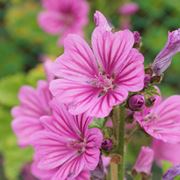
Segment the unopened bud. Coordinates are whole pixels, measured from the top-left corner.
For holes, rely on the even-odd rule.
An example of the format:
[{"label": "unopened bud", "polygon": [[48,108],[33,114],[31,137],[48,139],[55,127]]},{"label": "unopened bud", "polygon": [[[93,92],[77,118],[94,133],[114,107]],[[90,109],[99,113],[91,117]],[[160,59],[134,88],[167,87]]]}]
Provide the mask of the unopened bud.
[{"label": "unopened bud", "polygon": [[147,87],[151,81],[151,76],[149,74],[145,74],[144,81],[144,87]]},{"label": "unopened bud", "polygon": [[143,95],[137,94],[135,95],[133,95],[129,98],[128,103],[128,107],[133,111],[140,111],[143,107],[145,103],[145,100]]},{"label": "unopened bud", "polygon": [[113,145],[113,143],[111,139],[104,139],[102,143],[101,148],[106,151],[110,151],[112,149]]}]

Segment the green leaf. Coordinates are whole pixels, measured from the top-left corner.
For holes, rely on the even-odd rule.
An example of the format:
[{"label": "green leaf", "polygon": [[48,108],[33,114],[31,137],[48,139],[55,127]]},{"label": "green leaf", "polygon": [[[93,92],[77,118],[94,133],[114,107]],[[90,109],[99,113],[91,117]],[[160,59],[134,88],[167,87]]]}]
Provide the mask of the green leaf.
[{"label": "green leaf", "polygon": [[0,38],[0,48],[1,52],[0,55],[1,59],[0,68],[0,77],[16,73],[23,70],[23,56],[20,51],[14,43],[14,42]]},{"label": "green leaf", "polygon": [[30,85],[35,87],[37,83],[38,80],[44,79],[44,72],[42,66],[39,66],[29,72],[28,74],[17,74],[12,76],[8,76],[2,79],[0,79],[0,104],[5,105],[3,106],[11,107],[17,104],[18,104],[18,99],[17,97],[20,87],[24,85]]},{"label": "green leaf", "polygon": [[99,119],[94,119],[93,121],[89,126],[89,128],[97,128],[102,129],[104,127],[105,119],[103,118],[97,118]]},{"label": "green leaf", "polygon": [[8,107],[11,107],[17,104],[18,102],[17,96],[20,86],[23,86],[21,85],[25,84],[25,75],[23,74],[15,74],[17,75],[9,76],[8,76],[0,80],[0,104]]},{"label": "green leaf", "polygon": [[2,154],[4,158],[4,164],[5,172],[9,180],[17,180],[17,177],[23,165],[27,162],[31,161],[32,157],[32,149],[28,148],[24,149],[22,149],[19,147],[18,147],[16,138],[11,128],[11,122],[10,109],[7,108],[7,109],[0,106],[0,125],[1,123],[0,130],[0,151]]},{"label": "green leaf", "polygon": [[162,161],[162,165],[163,175],[170,167],[171,169],[172,165],[170,162],[166,161]]}]

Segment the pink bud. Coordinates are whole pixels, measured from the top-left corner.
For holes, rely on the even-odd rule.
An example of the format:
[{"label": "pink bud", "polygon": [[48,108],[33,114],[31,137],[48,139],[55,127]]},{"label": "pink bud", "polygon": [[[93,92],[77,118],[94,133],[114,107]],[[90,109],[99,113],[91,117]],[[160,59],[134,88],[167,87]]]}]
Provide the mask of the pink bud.
[{"label": "pink bud", "polygon": [[139,7],[137,3],[126,3],[120,7],[119,12],[121,15],[132,15],[136,13],[139,9]]},{"label": "pink bud", "polygon": [[148,147],[143,146],[141,149],[135,164],[133,168],[133,170],[134,170],[139,173],[144,173],[148,175],[152,174],[151,173],[151,170],[152,164],[154,157],[154,153],[152,149]]},{"label": "pink bud", "polygon": [[145,103],[145,100],[143,95],[138,94],[130,96],[129,101],[128,99],[128,104],[129,108],[133,111],[137,111],[141,110]]},{"label": "pink bud", "polygon": [[172,58],[176,53],[180,52],[180,29],[177,29],[177,30],[170,32],[169,32],[168,36],[168,40],[165,45],[165,46],[156,57],[152,65],[152,68],[154,72],[156,75],[160,75],[170,66],[172,59]]},{"label": "pink bud", "polygon": [[113,143],[111,139],[104,139],[102,143],[101,148],[106,151],[110,151],[112,149]]}]

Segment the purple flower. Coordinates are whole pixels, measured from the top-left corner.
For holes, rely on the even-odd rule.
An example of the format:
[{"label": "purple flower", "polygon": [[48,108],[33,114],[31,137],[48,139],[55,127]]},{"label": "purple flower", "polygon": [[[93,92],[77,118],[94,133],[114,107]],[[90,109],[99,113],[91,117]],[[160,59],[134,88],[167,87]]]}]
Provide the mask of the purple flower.
[{"label": "purple flower", "polygon": [[163,180],[174,180],[175,177],[179,175],[180,175],[180,165],[176,166],[175,166],[169,169],[163,176]]},{"label": "purple flower", "polygon": [[139,7],[137,3],[127,3],[123,5],[122,5],[119,10],[119,13],[122,15],[132,15],[136,13],[139,9]]},{"label": "purple flower", "polygon": [[161,102],[160,97],[157,96],[153,106],[151,107],[153,108],[143,108],[143,112],[135,112],[134,117],[135,119],[146,132],[153,137],[159,140],[161,140],[165,142],[174,143],[180,143],[180,97],[179,95],[175,95],[168,98]]},{"label": "purple flower", "polygon": [[130,98],[128,100],[128,104],[129,108],[133,111],[137,111],[141,110],[145,103],[145,100],[143,95],[138,94],[130,96]]},{"label": "purple flower", "polygon": [[[82,38],[76,35],[68,35],[64,44],[64,54],[57,58],[56,62],[54,64],[54,73],[58,79],[52,81],[50,85],[50,90],[56,98],[60,99],[62,103],[68,104],[69,111],[73,114],[80,114],[86,112],[88,116],[103,117],[108,115],[114,106],[121,104],[128,98],[128,92],[137,92],[144,88],[144,58],[140,52],[137,49],[133,48],[134,42],[134,38],[133,33],[128,30],[113,32],[107,30],[107,26],[102,23],[98,23],[99,25],[95,29],[92,35],[92,50],[90,47]],[[101,21],[99,18],[98,22],[103,22],[106,20],[101,16]],[[97,19],[97,11],[94,18]]]},{"label": "purple flower", "polygon": [[148,147],[144,147],[144,146],[142,147],[137,159],[135,164],[133,168],[133,170],[134,170],[139,173],[144,173],[148,175],[151,173],[152,162],[153,162],[154,157],[154,153],[152,149]]},{"label": "purple flower", "polygon": [[51,114],[51,110],[49,104],[52,98],[51,94],[49,91],[49,86],[47,82],[45,81],[39,81],[36,89],[33,88],[29,86],[24,86],[21,88],[18,96],[20,101],[20,105],[13,108],[12,111],[12,115],[14,119],[12,122],[12,128],[18,139],[18,142],[21,147],[26,147],[24,146],[30,145],[30,140],[33,134],[43,128],[40,122],[39,118],[44,115],[48,115]]},{"label": "purple flower", "polygon": [[[102,134],[99,129],[95,128],[88,129],[88,126],[92,119],[84,114],[78,116],[74,116],[69,113],[66,106],[60,104],[54,99],[51,104],[52,112],[52,116],[43,116],[40,120],[44,129],[34,134],[33,138],[32,143],[35,149],[35,154],[36,172],[39,170],[40,179],[43,175],[49,180],[65,180],[68,178],[74,178],[78,176],[81,172],[85,170],[90,171],[95,169],[99,161],[100,152],[100,148],[102,141]],[[41,172],[44,171],[44,173]]]},{"label": "purple flower", "polygon": [[172,60],[172,58],[176,53],[180,52],[180,29],[177,29],[177,30],[170,32],[169,32],[168,36],[168,40],[165,46],[156,57],[152,65],[152,68],[155,74],[158,75],[162,74],[170,65]]}]

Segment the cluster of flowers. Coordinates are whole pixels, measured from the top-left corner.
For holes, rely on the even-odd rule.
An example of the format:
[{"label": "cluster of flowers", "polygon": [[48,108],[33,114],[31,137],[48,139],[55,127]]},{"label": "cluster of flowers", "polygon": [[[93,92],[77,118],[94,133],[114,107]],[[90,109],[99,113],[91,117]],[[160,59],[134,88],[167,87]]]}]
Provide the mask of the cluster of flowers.
[{"label": "cluster of flowers", "polygon": [[[89,126],[94,120],[94,118],[102,118],[109,117],[114,107],[119,105],[126,104],[126,108],[133,113],[134,122],[139,124],[144,130],[147,133],[159,142],[154,143],[154,148],[146,147],[142,148],[133,169],[137,172],[150,174],[151,170],[151,166],[154,159],[154,154],[153,150],[161,141],[165,143],[180,143],[180,96],[176,95],[161,101],[160,90],[152,85],[155,81],[159,81],[162,74],[170,65],[173,55],[180,51],[180,29],[169,33],[169,38],[165,47],[157,56],[153,64],[149,68],[144,71],[144,57],[135,46],[135,34],[128,30],[113,32],[111,27],[105,17],[98,10],[94,15],[94,20],[96,26],[92,34],[91,47],[80,36],[73,34],[68,35],[64,41],[64,54],[57,58],[55,62],[45,61],[45,68],[47,76],[47,81],[39,81],[36,90],[28,86],[22,87],[19,94],[20,105],[13,108],[12,113],[14,119],[12,123],[12,127],[18,138],[19,146],[24,147],[31,145],[34,149],[34,158],[32,166],[32,171],[35,176],[44,180],[60,180],[72,179],[81,180],[90,179],[90,176],[102,176],[99,169],[105,173],[109,159],[102,156],[103,149],[110,151],[113,149],[113,141],[107,141],[103,136],[103,131],[95,127],[91,128]],[[146,97],[145,91],[150,87],[156,92],[153,96]],[[46,7],[61,8],[52,2]]]}]

